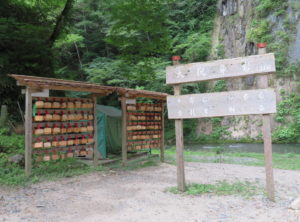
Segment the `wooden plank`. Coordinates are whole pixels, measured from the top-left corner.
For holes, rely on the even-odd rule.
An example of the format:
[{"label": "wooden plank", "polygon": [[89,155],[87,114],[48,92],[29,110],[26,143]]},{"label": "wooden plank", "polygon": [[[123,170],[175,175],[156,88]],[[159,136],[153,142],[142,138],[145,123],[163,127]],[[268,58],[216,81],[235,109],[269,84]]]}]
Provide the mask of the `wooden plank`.
[{"label": "wooden plank", "polygon": [[31,174],[32,166],[32,101],[31,90],[28,86],[26,89],[25,100],[25,175],[28,176]]},{"label": "wooden plank", "polygon": [[[184,161],[184,151],[183,132],[183,120],[181,119],[176,119],[175,122],[176,145],[176,155],[177,175],[177,184],[178,190],[182,192],[185,191],[186,187],[185,182]],[[174,95],[176,96],[180,95],[181,91],[181,87],[179,85],[175,85],[177,86],[174,86]]]},{"label": "wooden plank", "polygon": [[[264,152],[265,160],[266,180],[266,188],[268,199],[272,201],[275,201],[275,191],[274,180],[272,162],[272,148],[271,127],[271,117],[268,113],[267,115],[263,115],[263,125],[262,130],[264,142]],[[268,86],[268,76],[266,75],[262,75],[264,76],[259,76],[257,80],[257,84],[259,88],[267,88]],[[266,52],[266,48],[260,48],[259,50],[259,54],[265,54]]]},{"label": "wooden plank", "polygon": [[98,135],[97,118],[97,106],[96,108],[97,104],[97,98],[95,97],[93,97],[94,105],[94,111],[93,109],[94,117],[94,139],[93,156],[93,164],[94,166],[98,166],[99,162],[98,161],[100,157],[101,159],[101,155],[99,151],[98,150]]},{"label": "wooden plank", "polygon": [[251,75],[258,75],[272,73],[276,71],[274,54],[270,53],[271,54],[258,55],[229,59],[206,62],[185,64],[182,65],[170,66],[166,68],[166,84],[173,84],[188,83],[204,81],[211,80],[223,79],[237,77],[243,77]]},{"label": "wooden plank", "polygon": [[237,91],[214,93],[198,94],[194,94],[178,96],[167,96],[168,113],[169,119],[181,119],[198,118],[207,117],[230,116],[243,115],[254,114],[276,113],[276,96],[274,90],[270,89],[262,89],[260,90],[249,90]]},{"label": "wooden plank", "polygon": [[126,102],[126,98],[124,97],[121,98],[122,116],[122,165],[125,166],[127,165],[127,115]]},{"label": "wooden plank", "polygon": [[41,89],[41,91],[35,92],[32,93],[32,97],[49,97],[49,89]]},{"label": "wooden plank", "polygon": [[164,158],[165,160],[164,155],[165,150],[164,147],[164,109],[165,103],[162,103],[161,106],[162,106],[161,119],[161,138],[160,153],[160,161],[163,162],[164,162]]}]

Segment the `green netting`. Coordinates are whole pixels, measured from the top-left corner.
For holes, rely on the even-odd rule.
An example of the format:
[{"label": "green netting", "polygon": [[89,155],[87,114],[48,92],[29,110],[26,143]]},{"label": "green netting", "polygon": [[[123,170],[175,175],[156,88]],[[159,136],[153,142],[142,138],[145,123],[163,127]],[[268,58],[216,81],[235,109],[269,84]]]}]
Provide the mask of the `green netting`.
[{"label": "green netting", "polygon": [[97,131],[98,137],[98,150],[101,154],[103,158],[107,158],[107,153],[119,153],[121,152],[122,144],[122,112],[118,109],[114,107],[101,105],[97,105],[96,109],[97,111],[97,121],[98,133]]}]

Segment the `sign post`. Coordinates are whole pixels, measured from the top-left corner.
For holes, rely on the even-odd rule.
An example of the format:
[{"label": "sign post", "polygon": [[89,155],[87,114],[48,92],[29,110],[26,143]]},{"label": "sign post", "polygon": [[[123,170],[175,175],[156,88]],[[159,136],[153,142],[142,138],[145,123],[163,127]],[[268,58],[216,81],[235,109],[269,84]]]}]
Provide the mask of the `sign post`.
[{"label": "sign post", "polygon": [[[177,174],[177,178],[178,190],[182,192],[185,191],[186,187],[185,182],[184,160],[184,150],[183,131],[183,120],[179,118],[175,119],[175,123],[176,141],[176,156]],[[174,95],[178,97],[181,93],[181,86],[179,85],[174,85]],[[180,57],[181,56],[174,56],[172,57],[173,63],[173,65],[179,65]]]},{"label": "sign post", "polygon": [[[183,119],[246,115],[263,115],[263,125],[264,145],[267,179],[266,179],[268,198],[274,202],[274,187],[272,163],[272,147],[270,121],[270,113],[276,113],[276,95],[273,89],[268,89],[267,75],[276,71],[274,54],[265,54],[263,51],[260,55],[213,61],[202,63],[195,63],[179,65],[179,59],[173,58],[173,65],[166,68],[167,77],[166,83],[174,86],[174,96],[167,96],[168,115],[169,119],[175,119],[176,147],[177,173],[177,185],[179,191],[185,191],[185,185],[184,160],[183,152],[184,148],[183,139]],[[262,75],[258,82],[262,86],[257,90],[248,90],[224,92],[197,94],[181,95],[180,84],[212,80],[224,79],[249,76],[250,75]]]},{"label": "sign post", "polygon": [[[269,114],[263,114],[263,127],[262,129],[264,144],[265,168],[266,170],[266,185],[267,195],[270,200],[275,201],[275,195],[274,180],[273,176],[272,157],[272,148],[271,127],[271,118]],[[257,79],[258,87],[261,88],[268,88],[268,76],[266,75],[261,75],[263,76],[259,76],[258,81]],[[262,55],[266,53],[266,45],[264,44],[258,44],[259,51],[257,52],[261,55]]]}]

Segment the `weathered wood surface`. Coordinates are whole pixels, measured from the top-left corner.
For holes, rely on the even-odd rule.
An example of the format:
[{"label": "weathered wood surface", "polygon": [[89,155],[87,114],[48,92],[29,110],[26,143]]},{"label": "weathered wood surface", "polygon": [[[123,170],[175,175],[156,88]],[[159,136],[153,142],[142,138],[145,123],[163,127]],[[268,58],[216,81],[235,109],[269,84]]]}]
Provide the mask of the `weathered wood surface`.
[{"label": "weathered wood surface", "polygon": [[[272,148],[271,127],[271,117],[269,114],[265,114],[264,116],[263,114],[263,125],[262,129],[264,144],[265,167],[266,173],[266,188],[268,199],[272,201],[275,201],[275,191],[274,180],[272,162]],[[268,75],[264,75],[259,77],[257,80],[257,84],[259,88],[263,89],[268,87]],[[266,49],[264,48],[260,48],[259,50],[259,54],[264,54],[266,53]]]},{"label": "weathered wood surface", "polygon": [[271,119],[269,114],[267,115],[263,115],[263,128],[262,128],[264,144],[264,154],[265,160],[266,180],[266,185],[267,195],[270,201],[275,201],[275,193],[274,180],[272,162],[272,147],[271,128]]},{"label": "weathered wood surface", "polygon": [[125,166],[127,165],[127,132],[127,117],[126,100],[127,100],[126,97],[122,97],[121,99],[122,117],[122,165]]},{"label": "weathered wood surface", "polygon": [[160,104],[162,105],[161,120],[161,137],[160,152],[160,161],[163,162],[165,161],[164,154],[165,151],[164,146],[164,128],[165,124],[164,123],[164,111],[165,103]]},{"label": "weathered wood surface", "polygon": [[[184,149],[183,130],[183,120],[181,119],[176,119],[175,122],[176,145],[176,155],[177,175],[177,186],[179,191],[185,191],[186,187],[185,180],[184,161]],[[181,88],[179,85],[175,85],[177,86],[174,86],[174,95],[177,96],[181,94]]]},{"label": "weathered wood surface", "polygon": [[249,90],[237,91],[214,93],[198,94],[194,94],[178,96],[167,96],[168,115],[169,119],[186,119],[193,118],[212,117],[225,116],[244,115],[257,114],[276,113],[276,96],[274,90],[270,89],[262,89],[258,90]]},{"label": "weathered wood surface", "polygon": [[173,84],[188,83],[229,78],[238,77],[242,77],[250,75],[259,75],[271,73],[276,72],[274,53],[259,55],[244,57],[229,59],[206,62],[185,64],[173,66],[166,67],[166,84]]},{"label": "weathered wood surface", "polygon": [[49,89],[41,89],[41,91],[37,92],[33,92],[32,95],[32,97],[49,97]]},{"label": "weathered wood surface", "polygon": [[26,89],[25,100],[25,175],[28,176],[31,174],[32,166],[32,102],[31,89],[27,87]]},{"label": "weathered wood surface", "polygon": [[96,166],[99,164],[99,158],[101,158],[101,155],[99,151],[98,150],[98,138],[97,131],[98,133],[97,122],[97,98],[95,97],[93,97],[94,109],[93,107],[94,115],[94,123],[93,121],[94,127],[94,139],[93,156],[93,165]]},{"label": "weathered wood surface", "polygon": [[30,76],[11,74],[9,76],[17,80],[17,84],[24,86],[31,87],[31,89],[39,89],[37,90],[45,89],[56,90],[73,91],[77,91],[94,93],[104,95],[108,95],[114,92],[123,97],[134,98],[141,97],[157,99],[162,100],[166,100],[167,93],[156,92],[144,90],[139,90],[127,88],[108,86],[103,86],[98,84],[85,82],[81,82],[72,80],[68,80],[42,77]]}]

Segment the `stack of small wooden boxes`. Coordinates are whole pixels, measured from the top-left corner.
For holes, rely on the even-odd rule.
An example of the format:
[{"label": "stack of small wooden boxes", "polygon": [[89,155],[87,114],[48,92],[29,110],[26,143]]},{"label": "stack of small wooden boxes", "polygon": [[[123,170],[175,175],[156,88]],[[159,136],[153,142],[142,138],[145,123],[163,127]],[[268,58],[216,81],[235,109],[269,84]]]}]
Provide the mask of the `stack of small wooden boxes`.
[{"label": "stack of small wooden boxes", "polygon": [[32,122],[33,130],[33,153],[37,156],[36,161],[45,161],[61,159],[74,156],[91,158],[93,156],[94,132],[94,105],[93,100],[89,99],[52,97],[42,98],[33,97],[34,114]]},{"label": "stack of small wooden boxes", "polygon": [[154,148],[158,148],[161,146],[162,128],[162,117],[163,119],[162,110],[162,103],[155,104],[137,103],[135,104],[128,104],[127,107],[127,150],[131,151],[134,150],[149,149]]}]

